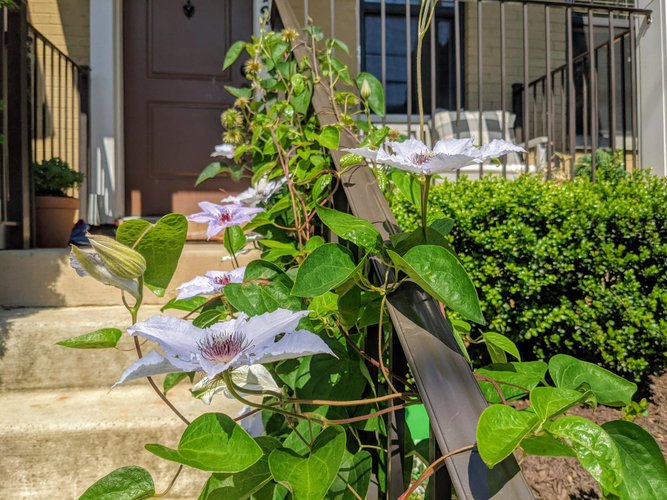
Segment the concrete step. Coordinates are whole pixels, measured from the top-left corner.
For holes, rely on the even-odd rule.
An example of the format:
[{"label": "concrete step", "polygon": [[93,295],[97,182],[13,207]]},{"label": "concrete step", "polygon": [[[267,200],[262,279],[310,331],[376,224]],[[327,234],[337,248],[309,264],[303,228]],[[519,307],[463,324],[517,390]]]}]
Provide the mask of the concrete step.
[{"label": "concrete step", "polygon": [[[101,284],[91,278],[80,278],[69,264],[69,248],[56,249],[0,250],[0,306],[9,307],[67,307],[93,305],[116,305],[121,304],[120,292],[115,288]],[[202,243],[188,242],[185,247],[166,298],[159,298],[147,290],[144,297],[145,304],[163,304],[174,294],[173,289],[178,285],[210,270],[228,270],[232,268],[231,261],[221,259],[227,255],[222,244],[217,242]],[[242,266],[259,256],[258,252],[250,249],[238,257]]]},{"label": "concrete step", "polygon": [[[95,481],[119,467],[134,465],[143,467],[151,472],[158,492],[163,491],[169,483],[178,466],[174,463],[159,459],[144,449],[145,443],[158,443],[175,448],[185,426],[145,384],[119,387],[111,391],[107,389],[31,391],[13,391],[0,394],[0,441],[2,445],[0,456],[0,499],[30,498],[35,499],[76,499]],[[186,388],[178,386],[169,393],[171,400],[187,418],[192,419],[205,412],[221,412],[234,417],[240,409],[239,404],[222,396],[214,399],[210,407],[192,398]],[[186,467],[167,498],[196,498],[209,474]]]},{"label": "concrete step", "polygon": [[[130,324],[130,315],[123,306],[83,306],[66,308],[23,308],[0,310],[0,392],[15,390],[41,390],[67,388],[109,388],[118,378],[124,369],[136,359],[133,340],[128,334],[122,337],[117,349],[100,349],[86,350],[66,348],[55,344],[58,341],[106,327],[116,327],[124,331]],[[148,305],[140,309],[139,321],[159,313],[159,306]],[[183,315],[183,311],[169,311],[175,315]],[[152,344],[145,344],[145,353],[151,348]],[[143,381],[130,382],[136,384]]]}]

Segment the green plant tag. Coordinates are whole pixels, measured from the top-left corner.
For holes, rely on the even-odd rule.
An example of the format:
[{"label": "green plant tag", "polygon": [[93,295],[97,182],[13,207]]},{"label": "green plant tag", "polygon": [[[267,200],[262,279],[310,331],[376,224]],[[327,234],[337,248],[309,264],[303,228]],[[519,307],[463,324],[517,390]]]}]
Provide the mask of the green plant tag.
[{"label": "green plant tag", "polygon": [[157,444],[148,444],[144,447],[150,452],[164,459],[176,462],[205,471],[231,473],[235,473],[245,470],[257,462],[263,454],[260,446],[242,428],[226,415],[218,413],[206,413],[196,419],[187,427],[180,440],[176,450]]},{"label": "green plant tag", "polygon": [[104,328],[89,333],[59,341],[57,344],[65,347],[81,349],[94,349],[111,348],[115,347],[122,336],[122,331],[116,328]]},{"label": "green plant tag", "polygon": [[79,500],[141,500],[153,497],[155,493],[154,482],[149,472],[141,467],[136,467],[130,466],[117,469],[100,479],[88,488],[81,496]]}]

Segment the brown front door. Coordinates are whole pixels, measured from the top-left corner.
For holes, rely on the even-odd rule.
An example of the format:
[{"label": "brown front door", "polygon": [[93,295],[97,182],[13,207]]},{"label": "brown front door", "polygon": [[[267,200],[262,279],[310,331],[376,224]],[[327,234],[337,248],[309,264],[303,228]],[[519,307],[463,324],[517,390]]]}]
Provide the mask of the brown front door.
[{"label": "brown front door", "polygon": [[240,185],[224,179],[209,181],[195,191],[194,184],[199,173],[212,160],[209,156],[215,145],[221,143],[220,113],[232,104],[234,98],[225,91],[224,85],[241,86],[246,82],[241,73],[242,58],[227,71],[221,71],[226,51],[234,41],[249,38],[252,33],[252,0],[124,0],[124,104],[126,200],[128,212],[133,215],[160,215],[173,211],[189,213],[196,209],[196,202],[205,199],[216,202],[222,197],[220,190],[239,191]]}]

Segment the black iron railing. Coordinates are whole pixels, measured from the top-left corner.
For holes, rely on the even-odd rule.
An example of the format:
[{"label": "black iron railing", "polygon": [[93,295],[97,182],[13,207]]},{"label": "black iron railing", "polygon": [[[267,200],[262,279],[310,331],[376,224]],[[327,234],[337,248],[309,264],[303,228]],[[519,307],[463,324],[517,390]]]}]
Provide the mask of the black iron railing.
[{"label": "black iron railing", "polygon": [[[473,136],[479,143],[501,137],[523,145],[530,154],[505,158],[499,173],[505,175],[540,170],[548,177],[557,165],[571,174],[576,158],[600,147],[624,149],[628,168],[637,168],[638,144],[637,105],[637,39],[640,28],[648,25],[651,11],[635,8],[632,0],[443,0],[439,5],[424,49],[425,97],[431,140]],[[382,120],[389,125],[397,125],[409,135],[414,134],[415,122],[416,18],[420,3],[416,0],[360,0],[358,13],[345,12],[332,0],[328,9],[307,0],[295,0],[290,4],[299,8],[299,21],[309,17],[327,33],[342,37],[354,14],[358,25],[356,37],[360,45],[360,69],[374,73],[384,84],[390,117]],[[479,170],[463,169],[467,175],[494,171],[490,165],[480,165]]]},{"label": "black iron railing", "polygon": [[29,248],[32,244],[32,196],[31,164],[58,156],[78,170],[88,174],[89,142],[88,124],[89,104],[89,69],[76,63],[28,23],[26,0],[14,0],[14,6],[0,9],[0,25],[3,35],[0,39],[0,98],[2,102],[0,173],[0,248]]}]

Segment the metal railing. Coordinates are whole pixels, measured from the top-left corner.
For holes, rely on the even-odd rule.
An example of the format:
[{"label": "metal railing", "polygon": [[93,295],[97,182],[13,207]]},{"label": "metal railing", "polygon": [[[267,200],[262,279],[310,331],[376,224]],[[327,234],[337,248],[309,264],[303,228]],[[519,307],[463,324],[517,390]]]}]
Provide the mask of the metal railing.
[{"label": "metal railing", "polygon": [[[523,145],[530,154],[505,158],[499,172],[503,175],[540,170],[548,176],[557,166],[571,175],[577,158],[602,146],[624,149],[628,168],[638,167],[637,82],[637,42],[639,30],[649,24],[651,11],[632,7],[634,2],[627,0],[442,0],[439,5],[424,49],[425,95],[431,140],[473,136],[479,143],[501,137]],[[417,0],[358,0],[356,40],[360,45],[359,69],[374,73],[386,88],[390,116],[381,121],[394,126],[398,117],[402,129],[412,136],[416,121],[415,63]],[[328,9],[307,0],[295,0],[290,4],[302,8],[304,21],[309,17],[329,35],[342,36],[353,14],[335,8],[334,1],[330,0]],[[479,165],[479,176],[491,170],[490,166]]]},{"label": "metal railing", "polygon": [[[414,284],[404,283],[397,291],[388,297],[388,309],[394,329],[389,355],[392,371],[407,371],[408,366],[415,380],[430,420],[430,456],[431,460],[475,442],[476,423],[487,404],[470,368],[457,345],[451,327],[441,314],[438,304]],[[532,498],[532,494],[521,473],[515,458],[511,456],[490,470],[483,463],[476,449],[449,456],[445,461],[445,467],[429,479],[430,498],[439,499],[451,498],[455,491],[457,499],[495,499],[520,500]],[[337,192],[335,203],[337,209],[350,212],[373,223],[385,240],[399,231],[396,221],[370,170],[363,166],[345,169],[341,176],[342,191]],[[397,409],[389,414],[387,430],[386,499],[397,499],[403,491],[406,426],[404,409]],[[335,118],[331,108],[331,97],[326,86],[317,85],[314,90],[312,104],[322,126],[334,123]],[[299,29],[302,21],[296,17],[288,0],[274,0],[272,23],[275,30],[284,27]],[[295,47],[297,59],[308,56],[313,64],[317,64],[312,55],[302,44]],[[341,151],[332,151],[332,158],[336,167],[340,166]],[[354,146],[350,137],[343,134],[340,147]],[[378,261],[374,263],[377,276],[384,276],[386,271]],[[368,498],[379,496],[375,491],[368,494]]]},{"label": "metal railing", "polygon": [[36,162],[58,157],[70,164],[75,169],[87,172],[87,129],[89,68],[78,64],[51,42],[33,26],[28,24],[28,52],[30,99],[30,135],[32,160]]},{"label": "metal railing", "polygon": [[88,115],[89,111],[89,69],[76,63],[28,23],[26,0],[14,0],[14,6],[0,9],[0,26],[3,35],[0,39],[0,98],[2,102],[0,126],[2,135],[0,162],[0,248],[29,248],[33,242],[33,210],[32,163],[57,157],[65,160],[74,168],[87,174],[89,153]]}]

